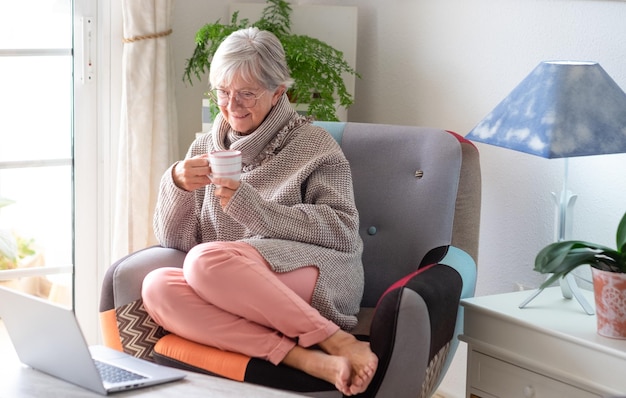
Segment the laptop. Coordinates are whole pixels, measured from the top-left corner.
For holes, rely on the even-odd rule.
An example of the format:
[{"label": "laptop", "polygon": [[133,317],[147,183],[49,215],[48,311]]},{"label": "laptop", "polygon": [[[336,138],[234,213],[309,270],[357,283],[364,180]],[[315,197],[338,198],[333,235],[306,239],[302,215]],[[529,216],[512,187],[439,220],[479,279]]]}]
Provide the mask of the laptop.
[{"label": "laptop", "polygon": [[0,317],[4,321],[5,327],[21,362],[35,369],[103,395],[179,380],[185,377],[185,373],[176,369],[155,364],[104,346],[88,346],[72,310],[52,303],[48,301],[0,286]]}]

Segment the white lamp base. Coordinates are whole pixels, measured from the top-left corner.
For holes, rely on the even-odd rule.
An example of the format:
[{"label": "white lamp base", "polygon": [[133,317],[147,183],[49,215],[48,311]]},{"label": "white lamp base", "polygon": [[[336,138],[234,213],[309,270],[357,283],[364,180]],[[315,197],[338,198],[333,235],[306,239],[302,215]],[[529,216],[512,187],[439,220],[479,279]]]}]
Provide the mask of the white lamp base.
[{"label": "white lamp base", "polygon": [[[567,188],[568,172],[568,158],[564,158],[564,169],[563,188],[559,196],[553,193],[557,206],[557,227],[558,231],[557,236],[557,241],[563,241],[569,238],[571,234],[571,225],[567,221],[569,215],[570,217],[577,195],[572,194]],[[570,299],[575,297],[588,315],[594,315],[596,310],[589,304],[582,294],[581,290],[571,273],[569,273],[559,280],[563,298]],[[544,288],[539,288],[529,297],[520,304],[519,309],[523,308],[542,292]]]},{"label": "white lamp base", "polygon": [[[574,275],[568,274],[564,277],[559,280],[562,294],[564,298],[569,299],[576,298],[579,303],[582,307],[585,312],[589,315],[595,315],[595,310],[589,303],[583,295],[580,288],[574,279]],[[539,288],[530,296],[519,305],[520,310],[528,304],[544,290],[544,288]]]}]

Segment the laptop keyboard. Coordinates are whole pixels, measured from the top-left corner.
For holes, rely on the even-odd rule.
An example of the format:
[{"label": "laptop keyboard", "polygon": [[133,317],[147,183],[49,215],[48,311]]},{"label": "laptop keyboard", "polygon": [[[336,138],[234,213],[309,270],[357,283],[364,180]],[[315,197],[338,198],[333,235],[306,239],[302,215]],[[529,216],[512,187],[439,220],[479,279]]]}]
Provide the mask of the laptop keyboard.
[{"label": "laptop keyboard", "polygon": [[146,379],[147,377],[137,374],[115,366],[95,360],[94,361],[103,381],[111,383],[116,383]]}]

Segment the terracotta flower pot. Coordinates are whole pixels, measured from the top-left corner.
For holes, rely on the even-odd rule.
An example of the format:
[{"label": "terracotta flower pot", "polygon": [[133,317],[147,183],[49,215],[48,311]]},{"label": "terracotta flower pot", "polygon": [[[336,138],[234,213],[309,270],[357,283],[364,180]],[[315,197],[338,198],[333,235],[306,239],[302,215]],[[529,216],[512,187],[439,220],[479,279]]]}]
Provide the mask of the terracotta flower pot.
[{"label": "terracotta flower pot", "polygon": [[597,326],[598,334],[607,337],[619,339],[626,339],[626,274],[613,272],[604,271],[592,268],[594,292],[596,306]]}]

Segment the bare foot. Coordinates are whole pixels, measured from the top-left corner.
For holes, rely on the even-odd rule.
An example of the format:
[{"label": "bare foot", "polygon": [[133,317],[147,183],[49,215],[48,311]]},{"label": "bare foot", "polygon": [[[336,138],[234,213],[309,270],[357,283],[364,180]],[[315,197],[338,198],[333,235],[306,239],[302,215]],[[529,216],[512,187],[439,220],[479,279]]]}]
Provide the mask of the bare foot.
[{"label": "bare foot", "polygon": [[332,384],[343,394],[348,396],[354,394],[351,390],[351,378],[352,370],[351,365],[348,359],[338,356],[329,355],[322,351],[295,346],[287,355],[284,359],[283,363],[300,370],[310,375],[326,381]]},{"label": "bare foot", "polygon": [[354,336],[344,331],[340,330],[319,344],[323,351],[295,346],[286,356],[283,360],[284,364],[303,371],[308,374],[326,381],[334,385],[343,394],[348,396],[364,392],[369,385],[377,369],[378,359],[375,354],[371,351],[369,343],[357,340]]},{"label": "bare foot", "polygon": [[323,342],[319,344],[322,349],[329,354],[347,359],[351,367],[351,378],[349,384],[349,389],[351,394],[345,394],[348,395],[357,394],[365,391],[369,385],[376,371],[378,363],[378,358],[371,350],[369,343],[360,341],[350,334],[344,331],[340,330]]}]

